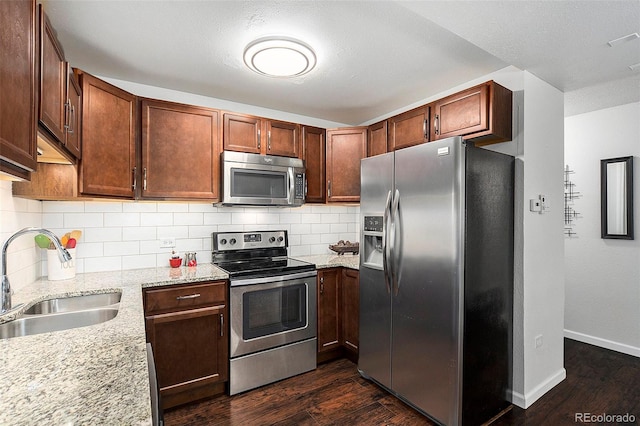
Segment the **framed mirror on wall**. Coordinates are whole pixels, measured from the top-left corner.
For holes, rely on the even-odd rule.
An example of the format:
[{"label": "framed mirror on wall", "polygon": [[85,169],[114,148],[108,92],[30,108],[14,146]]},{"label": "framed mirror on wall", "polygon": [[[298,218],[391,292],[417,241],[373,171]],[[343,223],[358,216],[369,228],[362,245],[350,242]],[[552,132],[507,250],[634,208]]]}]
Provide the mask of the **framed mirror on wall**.
[{"label": "framed mirror on wall", "polygon": [[633,206],[633,156],[601,160],[601,239],[634,239]]}]

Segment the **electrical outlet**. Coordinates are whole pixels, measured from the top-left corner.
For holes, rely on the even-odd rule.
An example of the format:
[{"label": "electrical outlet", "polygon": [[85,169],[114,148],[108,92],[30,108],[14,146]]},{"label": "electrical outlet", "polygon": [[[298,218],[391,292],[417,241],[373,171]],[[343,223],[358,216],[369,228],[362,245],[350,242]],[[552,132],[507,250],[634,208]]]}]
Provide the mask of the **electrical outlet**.
[{"label": "electrical outlet", "polygon": [[539,335],[535,337],[535,348],[539,348],[543,346],[543,336],[541,335]]},{"label": "electrical outlet", "polygon": [[161,239],[160,240],[160,248],[174,248],[176,245],[176,239],[173,237],[166,237]]}]

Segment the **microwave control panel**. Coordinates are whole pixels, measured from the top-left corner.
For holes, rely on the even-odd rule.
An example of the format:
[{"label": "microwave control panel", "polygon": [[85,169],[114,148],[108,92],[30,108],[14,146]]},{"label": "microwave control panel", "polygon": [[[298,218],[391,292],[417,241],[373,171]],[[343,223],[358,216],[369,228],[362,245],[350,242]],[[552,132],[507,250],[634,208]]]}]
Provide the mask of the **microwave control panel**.
[{"label": "microwave control panel", "polygon": [[303,173],[296,172],[294,177],[295,189],[294,198],[297,199],[305,199],[305,174]]}]

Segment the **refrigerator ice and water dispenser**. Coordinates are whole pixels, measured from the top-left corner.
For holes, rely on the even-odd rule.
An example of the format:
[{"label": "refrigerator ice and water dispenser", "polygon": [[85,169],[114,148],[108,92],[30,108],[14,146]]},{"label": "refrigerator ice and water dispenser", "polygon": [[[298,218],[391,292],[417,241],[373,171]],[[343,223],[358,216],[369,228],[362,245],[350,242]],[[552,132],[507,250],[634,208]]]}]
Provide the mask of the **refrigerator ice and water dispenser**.
[{"label": "refrigerator ice and water dispenser", "polygon": [[362,253],[364,257],[363,265],[375,269],[383,270],[383,216],[364,216],[364,223],[363,231],[364,237],[364,245]]}]

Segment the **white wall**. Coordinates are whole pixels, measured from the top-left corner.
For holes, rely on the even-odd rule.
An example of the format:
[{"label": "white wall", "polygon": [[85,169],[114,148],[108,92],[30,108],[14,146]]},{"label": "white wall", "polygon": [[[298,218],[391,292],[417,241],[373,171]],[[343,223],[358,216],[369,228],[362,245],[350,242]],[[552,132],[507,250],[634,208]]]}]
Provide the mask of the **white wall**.
[{"label": "white wall", "polygon": [[[523,161],[522,212],[522,261],[522,277],[516,277],[516,301],[521,291],[521,299],[515,307],[522,312],[522,332],[514,334],[515,347],[522,350],[522,359],[514,360],[516,366],[522,361],[524,372],[521,383],[514,381],[514,403],[525,408],[529,406],[545,393],[565,378],[563,330],[564,312],[563,167],[564,137],[563,96],[561,92],[528,72],[524,72],[524,125],[522,131],[524,151]],[[540,194],[545,195],[551,210],[543,214],[529,211],[529,200],[537,198]],[[536,346],[536,339],[541,340],[542,345]]]},{"label": "white wall", "polygon": [[[570,177],[581,197],[574,202],[574,206],[581,216],[575,223],[574,230],[578,237],[565,240],[566,288],[565,335],[571,338],[640,357],[640,212],[640,103],[634,103],[566,118],[565,139],[565,153],[566,163],[575,173]],[[634,207],[635,240],[600,239],[600,160],[634,155]]]},{"label": "white wall", "polygon": [[[307,205],[297,208],[244,208],[216,207],[209,203],[86,201],[55,202],[45,201],[42,208],[42,225],[60,235],[75,229],[84,232],[77,246],[77,273],[157,267],[167,267],[171,251],[175,250],[183,257],[184,252],[196,252],[199,262],[211,263],[211,232],[283,229],[288,230],[289,244],[289,254],[293,256],[331,253],[327,245],[343,240],[356,241],[359,234],[359,208],[346,206]],[[160,240],[171,236],[176,239],[176,248],[160,248]],[[46,260],[43,264],[42,276],[47,274]]]}]

